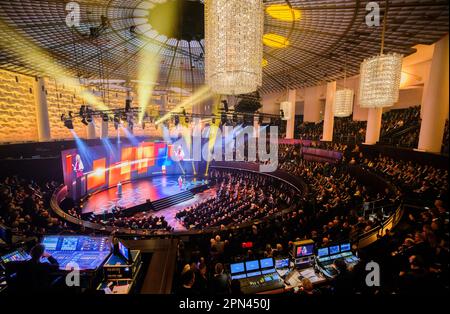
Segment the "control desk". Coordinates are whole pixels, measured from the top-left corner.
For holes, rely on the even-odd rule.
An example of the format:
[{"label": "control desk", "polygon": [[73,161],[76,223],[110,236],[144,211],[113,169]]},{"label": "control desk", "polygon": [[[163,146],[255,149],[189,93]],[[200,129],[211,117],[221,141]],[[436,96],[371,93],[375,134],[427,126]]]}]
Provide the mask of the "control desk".
[{"label": "control desk", "polygon": [[69,263],[76,264],[81,271],[90,271],[97,270],[103,263],[109,255],[111,251],[111,245],[108,237],[68,236],[56,235],[58,236],[45,236],[41,242],[45,247],[46,251],[48,252],[58,261],[60,270],[73,269]]},{"label": "control desk", "polygon": [[345,243],[340,245],[336,245],[320,248],[318,249],[317,260],[317,264],[325,276],[330,278],[334,278],[337,274],[337,270],[332,266],[336,260],[344,260],[349,268],[351,268],[359,262],[359,258],[352,253],[350,243]]}]

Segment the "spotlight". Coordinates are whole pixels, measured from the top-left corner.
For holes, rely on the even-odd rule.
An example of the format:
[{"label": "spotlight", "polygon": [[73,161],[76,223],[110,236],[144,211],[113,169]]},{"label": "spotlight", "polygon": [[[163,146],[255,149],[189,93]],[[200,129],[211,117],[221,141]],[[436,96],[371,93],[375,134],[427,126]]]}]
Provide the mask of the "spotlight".
[{"label": "spotlight", "polygon": [[183,108],[182,112],[183,116],[186,116],[186,110]]},{"label": "spotlight", "polygon": [[130,99],[126,99],[125,108],[125,112],[129,112],[131,109],[131,101]]},{"label": "spotlight", "polygon": [[179,116],[177,115],[175,115],[174,120],[176,121],[174,122],[176,126],[179,124]]},{"label": "spotlight", "polygon": [[79,114],[80,116],[84,116],[85,115],[86,107],[85,105],[82,105],[80,108]]},{"label": "spotlight", "polygon": [[214,117],[213,117],[211,121],[212,121],[212,124],[215,124],[216,120]]},{"label": "spotlight", "polygon": [[185,117],[185,123],[189,123],[189,118],[187,117]]},{"label": "spotlight", "polygon": [[86,121],[89,123],[91,123],[93,120],[92,116],[89,114],[87,117]]},{"label": "spotlight", "polygon": [[117,124],[120,123],[120,117],[118,113],[115,113],[114,116],[113,120],[115,124],[116,122]]},{"label": "spotlight", "polygon": [[126,121],[128,120],[128,116],[127,116],[126,112],[123,112],[121,116],[121,120],[125,122]]},{"label": "spotlight", "polygon": [[284,112],[281,108],[280,113],[281,118],[284,118]]},{"label": "spotlight", "polygon": [[64,126],[70,130],[73,130],[74,129],[72,120],[70,119],[68,119],[64,121]]},{"label": "spotlight", "polygon": [[60,119],[61,121],[65,121],[65,114],[63,114],[65,113],[61,114]]},{"label": "spotlight", "polygon": [[82,118],[81,122],[85,125],[87,126],[89,124],[86,120],[86,118]]},{"label": "spotlight", "polygon": [[73,112],[71,111],[70,110],[68,114],[70,118],[73,118]]},{"label": "spotlight", "polygon": [[107,114],[103,114],[102,118],[103,122],[108,122],[109,120],[109,118]]}]

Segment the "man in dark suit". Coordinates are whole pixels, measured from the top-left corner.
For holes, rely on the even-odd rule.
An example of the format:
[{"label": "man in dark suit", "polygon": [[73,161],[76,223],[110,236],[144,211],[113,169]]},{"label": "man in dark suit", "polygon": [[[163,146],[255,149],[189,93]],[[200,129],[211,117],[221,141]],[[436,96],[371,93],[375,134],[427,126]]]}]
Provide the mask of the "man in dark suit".
[{"label": "man in dark suit", "polygon": [[[45,246],[41,244],[37,244],[30,251],[31,259],[26,261],[13,262],[6,264],[6,270],[10,280],[9,279],[11,290],[18,292],[45,292],[51,287],[52,273],[58,270],[59,265],[56,259],[52,257],[49,253],[45,252]],[[46,257],[49,262],[41,262],[41,257]]]}]

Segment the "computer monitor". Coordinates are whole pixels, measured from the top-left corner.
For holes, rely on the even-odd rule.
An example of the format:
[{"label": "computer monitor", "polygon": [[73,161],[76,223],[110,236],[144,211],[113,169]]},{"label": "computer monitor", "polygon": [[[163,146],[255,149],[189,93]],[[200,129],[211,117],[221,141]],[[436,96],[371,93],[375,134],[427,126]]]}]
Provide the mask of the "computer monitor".
[{"label": "computer monitor", "polygon": [[300,245],[296,247],[295,253],[295,257],[297,258],[310,256],[314,254],[314,244],[307,244],[305,245]]},{"label": "computer monitor", "polygon": [[284,258],[280,259],[276,259],[275,262],[275,268],[277,269],[288,268],[289,266],[289,258]]},{"label": "computer monitor", "polygon": [[129,263],[133,262],[132,261],[131,254],[129,248],[124,245],[121,241],[118,241],[118,249],[119,255],[120,255]]},{"label": "computer monitor", "polygon": [[11,262],[26,261],[30,259],[31,259],[31,257],[28,253],[21,249],[19,249],[4,255],[0,257],[0,261],[4,264]]},{"label": "computer monitor", "polygon": [[329,251],[328,247],[323,247],[325,248],[319,248],[318,251],[318,257],[322,257],[327,256],[329,255]]},{"label": "computer monitor", "polygon": [[258,270],[260,268],[259,263],[259,261],[257,260],[251,260],[253,261],[249,261],[245,262],[246,271],[248,272],[251,271]]},{"label": "computer monitor", "polygon": [[263,258],[265,259],[260,259],[260,265],[261,269],[269,268],[273,268],[274,267],[274,263],[273,258]]},{"label": "computer monitor", "polygon": [[350,243],[344,243],[340,245],[340,251],[342,252],[346,252],[351,250],[351,246]]},{"label": "computer monitor", "polygon": [[271,274],[277,271],[273,268],[268,268],[270,269],[265,269],[261,270],[261,274],[263,275],[267,274]]},{"label": "computer monitor", "polygon": [[243,274],[233,275],[231,277],[232,281],[233,280],[237,279],[235,280],[246,278],[247,276],[244,272]]},{"label": "computer monitor", "polygon": [[248,272],[247,274],[247,278],[253,277],[256,276],[261,275],[261,271],[256,271],[252,272]]},{"label": "computer monitor", "polygon": [[340,252],[340,248],[339,245],[334,245],[336,246],[330,246],[329,249],[330,255],[337,254]]},{"label": "computer monitor", "polygon": [[244,263],[233,263],[235,264],[230,264],[230,270],[231,274],[235,274],[245,272]]}]

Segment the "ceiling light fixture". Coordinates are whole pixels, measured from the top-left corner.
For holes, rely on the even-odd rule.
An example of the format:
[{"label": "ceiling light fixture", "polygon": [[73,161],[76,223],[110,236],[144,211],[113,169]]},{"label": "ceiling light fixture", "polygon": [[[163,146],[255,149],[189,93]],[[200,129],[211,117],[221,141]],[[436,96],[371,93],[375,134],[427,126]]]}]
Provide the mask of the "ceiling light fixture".
[{"label": "ceiling light fixture", "polygon": [[276,4],[272,5],[269,5],[266,9],[267,14],[273,18],[279,20],[283,21],[290,22],[296,21],[301,19],[301,14],[300,10],[296,9],[294,9],[290,6],[286,4]]},{"label": "ceiling light fixture", "polygon": [[360,107],[365,108],[380,108],[393,106],[398,101],[401,78],[402,61],[403,57],[402,55],[394,53],[388,54],[384,54],[384,40],[387,20],[388,6],[388,0],[386,2],[385,14],[383,24],[381,48],[380,55],[369,58],[363,61],[360,68],[360,86],[359,97]]},{"label": "ceiling light fixture", "polygon": [[262,85],[262,69],[261,65],[263,52],[262,39],[264,17],[263,0],[205,0],[205,72],[206,82],[213,92],[218,94],[231,95],[250,93],[256,91],[258,87]]},{"label": "ceiling light fixture", "polygon": [[289,46],[290,44],[289,39],[281,35],[270,33],[263,35],[263,41],[264,45],[265,45],[272,48],[285,48]]}]

